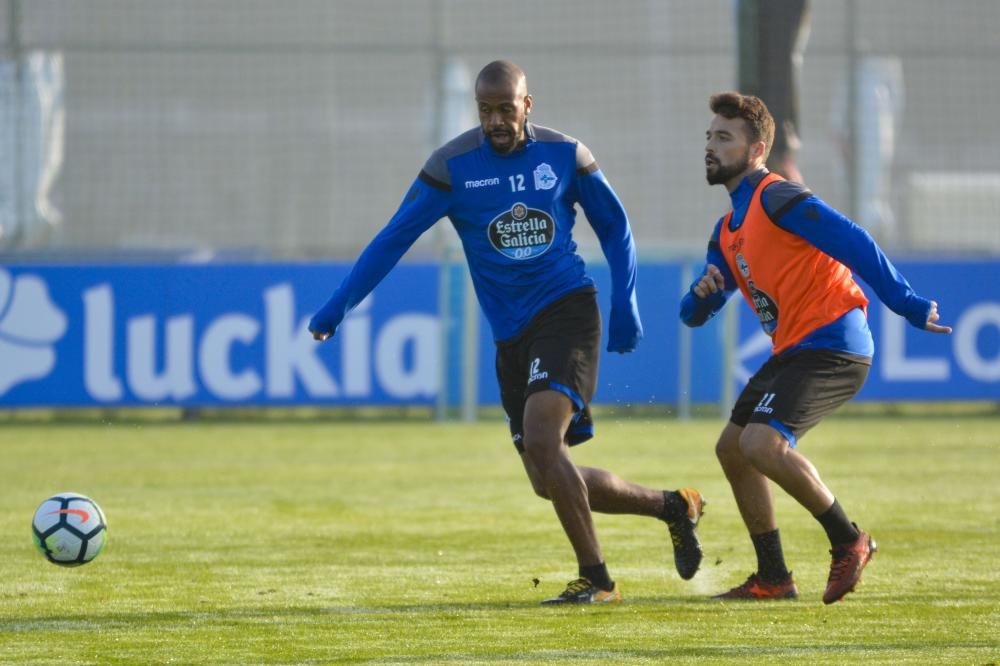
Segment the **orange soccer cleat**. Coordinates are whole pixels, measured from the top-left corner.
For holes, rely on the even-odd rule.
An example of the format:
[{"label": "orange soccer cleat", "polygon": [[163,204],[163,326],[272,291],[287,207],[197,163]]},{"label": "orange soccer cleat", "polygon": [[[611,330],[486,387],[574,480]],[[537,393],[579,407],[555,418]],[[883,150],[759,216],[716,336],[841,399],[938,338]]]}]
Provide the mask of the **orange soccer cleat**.
[{"label": "orange soccer cleat", "polygon": [[677,491],[687,504],[687,514],[679,520],[667,523],[673,547],[675,566],[682,579],[687,580],[691,579],[697,571],[703,558],[703,551],[695,530],[704,511],[704,507],[707,503],[698,491],[692,488],[681,488]]}]

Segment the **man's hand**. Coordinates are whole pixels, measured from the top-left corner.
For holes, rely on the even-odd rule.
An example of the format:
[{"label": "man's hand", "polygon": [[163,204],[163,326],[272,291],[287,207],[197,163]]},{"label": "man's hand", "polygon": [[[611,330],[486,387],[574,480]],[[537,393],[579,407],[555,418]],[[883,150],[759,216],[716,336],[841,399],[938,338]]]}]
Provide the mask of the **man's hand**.
[{"label": "man's hand", "polygon": [[331,326],[329,322],[324,320],[321,316],[322,311],[312,317],[308,324],[308,329],[315,341],[324,341],[332,337],[336,330],[336,326]]},{"label": "man's hand", "polygon": [[702,299],[708,298],[711,295],[724,290],[725,286],[725,279],[720,270],[715,265],[707,264],[705,273],[694,286],[692,290],[695,295]]},{"label": "man's hand", "polygon": [[612,305],[607,348],[607,352],[628,353],[634,351],[643,336],[643,329],[636,301],[633,297],[629,302],[618,307]]},{"label": "man's hand", "polygon": [[952,331],[952,327],[948,326],[938,325],[936,322],[940,319],[937,309],[937,303],[931,300],[931,306],[924,329],[931,332],[937,333],[950,334]]},{"label": "man's hand", "polygon": [[644,335],[640,324],[637,329],[635,326],[619,327],[612,326],[607,347],[607,352],[616,352],[621,354],[633,352]]}]

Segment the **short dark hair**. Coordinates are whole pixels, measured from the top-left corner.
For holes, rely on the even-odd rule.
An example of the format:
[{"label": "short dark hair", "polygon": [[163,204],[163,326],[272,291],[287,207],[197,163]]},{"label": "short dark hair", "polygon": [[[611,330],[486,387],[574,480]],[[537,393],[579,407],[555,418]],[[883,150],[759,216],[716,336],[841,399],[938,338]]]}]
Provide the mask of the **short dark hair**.
[{"label": "short dark hair", "polygon": [[475,86],[477,90],[480,84],[495,84],[512,83],[516,86],[523,81],[526,91],[526,76],[523,70],[516,64],[507,60],[497,60],[489,63],[480,71],[476,79]]},{"label": "short dark hair", "polygon": [[765,157],[769,154],[773,144],[775,131],[775,123],[771,114],[762,100],[752,95],[744,95],[738,92],[729,91],[713,94],[710,98],[710,109],[714,113],[730,119],[739,117],[745,121],[750,142],[763,141],[765,145]]}]

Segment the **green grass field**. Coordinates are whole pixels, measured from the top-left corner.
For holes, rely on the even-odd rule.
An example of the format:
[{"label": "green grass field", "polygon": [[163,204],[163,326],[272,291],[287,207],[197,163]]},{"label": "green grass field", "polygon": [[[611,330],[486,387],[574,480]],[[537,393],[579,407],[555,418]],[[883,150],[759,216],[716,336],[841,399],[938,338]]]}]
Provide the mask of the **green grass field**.
[{"label": "green grass field", "polygon": [[[829,419],[800,443],[853,518],[874,535],[881,549],[855,594],[828,608],[820,600],[830,560],[819,524],[779,491],[778,508],[786,555],[803,596],[797,602],[719,603],[706,598],[744,580],[756,562],[712,450],[721,420],[678,421],[599,414],[597,439],[574,451],[576,462],[607,467],[634,481],[658,487],[696,486],[711,502],[700,530],[707,557],[694,581],[681,581],[674,570],[666,531],[660,522],[636,517],[597,516],[606,559],[626,598],[617,608],[542,608],[537,603],[575,577],[575,562],[550,505],[534,497],[500,421],[468,425],[411,421],[78,422],[0,422],[3,479],[0,558],[0,664],[287,664],[312,663],[457,664],[473,663],[838,664],[1000,664],[1000,420],[995,417],[861,417]],[[97,561],[69,570],[47,563],[32,545],[29,526],[34,509],[47,495],[70,490],[90,495],[102,505],[109,521],[109,544]]]}]

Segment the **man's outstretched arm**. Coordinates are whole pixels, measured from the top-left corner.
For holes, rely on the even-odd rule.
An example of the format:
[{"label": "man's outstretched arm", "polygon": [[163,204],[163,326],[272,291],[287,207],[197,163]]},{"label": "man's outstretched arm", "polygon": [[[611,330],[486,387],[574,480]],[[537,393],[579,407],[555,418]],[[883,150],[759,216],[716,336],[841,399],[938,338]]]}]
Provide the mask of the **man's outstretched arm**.
[{"label": "man's outstretched arm", "polygon": [[325,340],[332,336],[346,314],[365,298],[391,270],[422,233],[428,229],[445,214],[449,200],[448,193],[429,185],[419,179],[413,183],[400,207],[387,224],[375,237],[362,252],[351,271],[330,298],[310,320],[309,327],[315,340]]},{"label": "man's outstretched arm", "polygon": [[[936,302],[918,295],[867,231],[811,193],[805,192],[798,202],[786,209],[774,222],[784,229],[800,236],[820,250],[848,267],[869,285],[884,304],[915,327],[937,333],[951,333],[951,327],[940,325]],[[792,184],[780,183],[782,187],[796,187]],[[765,190],[768,196],[776,184]]]}]

